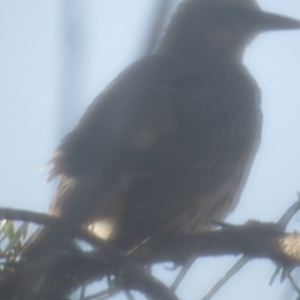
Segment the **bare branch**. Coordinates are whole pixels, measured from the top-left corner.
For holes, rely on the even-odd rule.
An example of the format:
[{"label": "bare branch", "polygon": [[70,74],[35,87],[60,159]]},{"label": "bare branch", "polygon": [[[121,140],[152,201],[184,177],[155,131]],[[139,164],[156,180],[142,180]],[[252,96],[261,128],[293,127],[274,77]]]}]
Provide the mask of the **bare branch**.
[{"label": "bare branch", "polygon": [[184,263],[189,257],[229,255],[238,255],[242,254],[257,258],[268,258],[274,260],[283,266],[298,265],[300,261],[300,235],[295,233],[285,233],[281,231],[275,223],[266,223],[252,222],[254,223],[244,225],[229,229],[224,229],[208,232],[204,232],[191,235],[170,235],[162,236],[151,242],[145,247],[139,249],[135,252],[133,257],[141,263],[147,262],[151,263],[167,261],[171,261],[179,263]]},{"label": "bare branch", "polygon": [[[106,267],[104,261],[99,261],[99,255],[94,258],[83,253],[81,259],[83,264],[84,260],[91,261],[96,260],[93,265],[102,264],[100,268],[91,275],[88,279],[103,277],[108,268],[114,274],[119,275],[118,270],[122,269],[123,282],[123,289],[136,289],[155,299],[177,299],[174,294],[158,281],[149,275],[142,266],[170,260],[175,263],[184,264],[190,259],[201,256],[237,255],[242,254],[250,258],[269,258],[286,270],[296,267],[300,262],[300,235],[296,233],[285,233],[282,228],[299,208],[299,201],[285,213],[278,223],[262,223],[253,221],[241,226],[229,225],[218,230],[190,235],[166,235],[157,237],[131,253],[129,257],[124,254],[116,246],[102,240],[85,229],[80,228],[70,229],[70,237],[81,239],[95,247],[108,261]],[[0,219],[16,220],[36,223],[59,228],[63,226],[66,231],[69,225],[62,219],[44,214],[27,211],[0,208]],[[236,267],[228,273],[236,272]]]},{"label": "bare branch", "polygon": [[[138,265],[132,260],[115,247],[109,243],[104,241],[87,230],[80,228],[73,229],[69,231],[76,237],[83,240],[92,245],[100,250],[101,254],[105,256],[110,262],[111,266],[122,269],[122,270],[126,275],[127,283],[132,289],[136,289],[149,295],[155,299],[174,300],[178,299],[170,290],[157,280],[150,275],[146,273],[142,267]],[[15,210],[2,208],[0,211],[0,218],[3,219],[24,221],[37,223],[45,225],[49,225],[55,227],[65,226],[68,227],[68,224],[62,219],[44,214],[31,212],[22,210]]]}]

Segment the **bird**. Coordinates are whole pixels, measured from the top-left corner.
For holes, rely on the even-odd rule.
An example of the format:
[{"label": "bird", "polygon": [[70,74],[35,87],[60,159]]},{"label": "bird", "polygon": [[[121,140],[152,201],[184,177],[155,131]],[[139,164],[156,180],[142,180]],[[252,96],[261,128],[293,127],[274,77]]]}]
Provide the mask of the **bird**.
[{"label": "bird", "polygon": [[[58,189],[50,205],[49,214],[67,220],[70,226],[94,228],[102,238],[113,241],[124,240],[124,244],[119,245],[122,250],[129,251],[143,242],[163,234],[190,234],[213,229],[213,221],[222,221],[233,211],[239,201],[261,140],[262,118],[260,90],[255,80],[243,64],[242,59],[247,47],[260,32],[275,30],[300,29],[300,22],[290,18],[262,11],[254,0],[186,0],[181,2],[173,15],[155,52],[134,62],[116,77],[89,106],[74,128],[62,141],[55,151],[49,178],[59,177]],[[27,247],[24,257],[28,259],[63,251],[67,239],[62,230],[42,226]]]}]

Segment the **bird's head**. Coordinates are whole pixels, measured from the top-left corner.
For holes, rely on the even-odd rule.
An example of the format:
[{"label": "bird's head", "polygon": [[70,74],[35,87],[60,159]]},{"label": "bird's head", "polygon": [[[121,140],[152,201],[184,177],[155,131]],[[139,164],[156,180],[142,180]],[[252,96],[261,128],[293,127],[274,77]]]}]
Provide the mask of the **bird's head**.
[{"label": "bird's head", "polygon": [[164,50],[173,51],[187,55],[196,54],[200,51],[217,51],[230,53],[239,59],[247,45],[261,32],[271,30],[300,29],[300,22],[290,18],[275,14],[262,11],[254,0],[186,0],[181,3],[172,18],[158,51]]}]

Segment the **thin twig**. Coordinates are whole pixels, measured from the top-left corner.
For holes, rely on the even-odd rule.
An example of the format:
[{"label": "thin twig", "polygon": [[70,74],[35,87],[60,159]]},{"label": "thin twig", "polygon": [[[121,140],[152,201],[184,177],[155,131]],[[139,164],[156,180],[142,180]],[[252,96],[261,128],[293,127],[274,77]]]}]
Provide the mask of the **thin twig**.
[{"label": "thin twig", "polygon": [[214,286],[207,294],[202,300],[210,300],[234,275],[238,272],[253,258],[250,257],[244,256],[228,271],[227,272]]},{"label": "thin twig", "polygon": [[191,258],[190,258],[182,268],[179,273],[176,277],[170,288],[171,291],[174,292],[175,292],[186,275],[190,269],[192,265],[193,265],[197,258],[193,257]]},{"label": "thin twig", "polygon": [[296,291],[297,292],[299,297],[300,297],[300,289],[298,285],[296,283],[294,279],[291,274],[290,272],[288,275],[289,280],[291,283],[293,287]]},{"label": "thin twig", "polygon": [[56,217],[57,216],[51,216],[47,214],[34,212],[32,211],[15,209],[5,208],[0,208],[0,219],[4,220],[21,221],[34,223],[40,225],[47,225],[55,227],[59,227],[63,225],[68,225],[68,223],[64,219]]},{"label": "thin twig", "polygon": [[269,285],[273,285],[274,282],[278,275],[279,275],[282,268],[283,267],[281,267],[277,265],[273,274],[270,280]]},{"label": "thin twig", "polygon": [[291,220],[294,216],[300,209],[300,195],[298,192],[298,201],[297,201],[288,208],[287,210],[280,219],[279,218],[278,224],[281,228],[284,231],[288,225]]}]

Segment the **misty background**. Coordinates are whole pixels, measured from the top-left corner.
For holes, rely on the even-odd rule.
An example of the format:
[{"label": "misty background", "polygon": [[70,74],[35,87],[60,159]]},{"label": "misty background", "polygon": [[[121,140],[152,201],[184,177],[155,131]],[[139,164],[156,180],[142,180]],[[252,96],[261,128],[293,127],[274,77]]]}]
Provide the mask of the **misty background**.
[{"label": "misty background", "polygon": [[[41,172],[40,168],[51,159],[52,152],[64,135],[71,129],[86,107],[107,84],[129,64],[153,48],[155,41],[150,38],[157,20],[162,20],[158,27],[166,23],[179,0],[25,0],[0,0],[0,206],[46,212],[55,188],[54,184],[45,184],[46,172]],[[264,124],[262,143],[239,206],[227,221],[235,223],[243,223],[250,219],[257,219],[261,221],[277,221],[284,212],[297,198],[296,192],[300,190],[300,30],[262,33],[249,47],[244,57],[244,62],[261,87]],[[265,260],[254,260],[249,263],[223,287],[214,300],[232,299],[283,300],[296,299],[296,294],[287,280],[281,284],[278,277],[272,287],[268,285],[275,268],[272,262]],[[201,299],[238,258],[236,257],[199,259],[178,289],[179,299],[190,300]],[[300,0],[280,0],[276,1],[258,0],[262,9],[300,19]],[[154,273],[170,284],[176,275],[164,266],[154,266]],[[299,214],[291,224],[290,230],[299,229]],[[165,6],[162,15],[158,18],[159,9],[163,1]],[[121,295],[116,295],[113,299],[126,299]],[[140,295],[136,299],[145,299]]]}]

